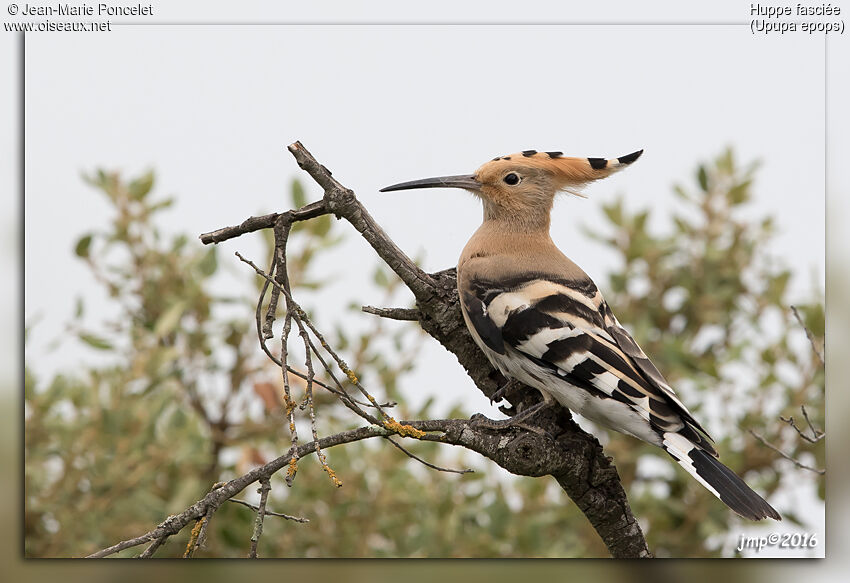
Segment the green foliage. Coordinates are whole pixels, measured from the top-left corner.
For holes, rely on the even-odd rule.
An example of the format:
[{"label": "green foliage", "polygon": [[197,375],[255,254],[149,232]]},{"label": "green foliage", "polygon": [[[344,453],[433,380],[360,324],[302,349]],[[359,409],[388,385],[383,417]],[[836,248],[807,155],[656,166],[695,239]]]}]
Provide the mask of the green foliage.
[{"label": "green foliage", "polygon": [[[82,235],[73,250],[120,308],[118,316],[93,328],[85,322],[86,308],[79,299],[69,328],[82,344],[112,358],[109,365],[90,366],[75,374],[39,379],[39,360],[26,363],[26,556],[78,556],[140,534],[199,499],[215,482],[233,477],[283,453],[289,445],[281,407],[280,373],[257,348],[254,314],[259,277],[243,299],[217,296],[214,281],[220,261],[215,248],[201,248],[191,236],[162,237],[155,220],[172,200],[155,201],[153,172],[125,183],[118,175],[99,171],[88,178],[115,210],[109,225]],[[624,265],[610,276],[605,295],[617,314],[717,439],[722,458],[760,491],[774,492],[782,480],[817,480],[823,497],[821,477],[792,467],[744,431],[751,428],[792,455],[824,467],[823,441],[812,447],[777,417],[798,414],[804,403],[814,423],[823,425],[823,370],[787,303],[790,271],[770,257],[765,247],[773,230],[770,217],[758,223],[741,219],[739,211],[750,197],[755,167],[738,168],[730,151],[696,171],[697,189],[673,188],[684,206],[673,218],[673,231],[662,236],[649,230],[649,211],[628,211],[621,201],[603,208],[612,234],[597,238],[618,253]],[[336,489],[313,458],[302,460],[292,489],[275,475],[268,508],[309,518],[307,525],[269,516],[258,551],[265,557],[429,556],[498,557],[606,556],[606,549],[581,514],[551,479],[512,478],[475,454],[430,443],[403,441],[406,448],[431,462],[454,468],[473,466],[477,473],[460,475],[428,470],[383,440],[374,440],[329,449],[328,461],[345,485]],[[719,554],[719,539],[739,524],[729,511],[663,455],[657,464],[671,471],[650,475],[657,449],[616,434],[605,448],[615,459],[637,516],[642,517],[651,547],[661,555],[700,556]],[[430,418],[431,402],[416,411],[405,404],[404,374],[418,365],[418,346],[427,339],[415,328],[375,318],[365,330],[352,331],[346,322],[323,322],[320,309],[315,316],[333,344],[378,399],[398,400],[397,418]],[[340,242],[330,215],[294,226],[289,247],[289,275],[299,299],[329,282],[320,255]],[[255,513],[242,505],[227,504],[214,515],[201,556],[240,557],[247,553]],[[316,390],[320,430],[327,435],[360,423],[331,396]],[[373,271],[374,290],[361,303],[388,304],[402,284],[383,264]],[[817,343],[823,344],[824,313],[818,298],[797,308]],[[156,556],[181,556],[189,532],[171,538]],[[289,192],[295,207],[307,204],[307,191],[295,180]],[[302,399],[304,386],[292,379],[295,399]],[[261,234],[271,254],[271,233]]]}]

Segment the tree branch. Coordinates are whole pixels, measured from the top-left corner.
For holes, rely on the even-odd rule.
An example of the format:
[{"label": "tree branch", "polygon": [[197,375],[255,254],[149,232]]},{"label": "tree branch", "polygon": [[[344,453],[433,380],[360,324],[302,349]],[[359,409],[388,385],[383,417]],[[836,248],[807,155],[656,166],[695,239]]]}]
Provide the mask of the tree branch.
[{"label": "tree branch", "polygon": [[[270,516],[281,517],[288,520],[301,523],[309,523],[309,519],[305,518],[272,511],[265,509],[263,514],[266,516]],[[233,498],[228,500],[229,502],[239,504],[247,507],[255,511],[259,511],[259,507],[246,501]]]},{"label": "tree branch", "polygon": [[[455,444],[478,452],[514,474],[529,476],[552,475],[585,515],[614,557],[651,557],[641,529],[632,513],[615,468],[596,439],[577,427],[566,408],[545,408],[530,420],[539,431],[517,426],[495,429],[475,426],[475,421],[455,420],[409,422],[410,426],[422,431],[443,433],[440,437],[427,433],[419,439]],[[286,213],[249,218],[241,224],[201,235],[201,241],[207,244],[220,242],[249,232],[313,218],[330,213],[349,222],[413,293],[417,303],[415,316],[422,328],[454,354],[476,385],[486,396],[491,397],[506,381],[491,365],[469,335],[461,314],[456,287],[456,274],[454,268],[433,274],[426,274],[387,236],[350,190],[343,186],[298,141],[288,147],[298,164],[325,190],[322,200]],[[197,513],[210,504],[219,504],[268,472],[274,473],[293,459],[291,452],[213,492],[186,511],[190,517],[167,521],[155,531],[96,553],[100,557],[156,538],[197,517]],[[369,437],[393,435],[393,426],[385,423],[384,427],[370,426],[298,446],[298,457],[315,451],[316,446],[323,448]],[[506,397],[513,407],[506,413],[511,414],[541,398],[536,390],[527,387]],[[402,312],[370,309],[372,313],[414,319],[413,311]],[[350,408],[354,405],[342,399]]]},{"label": "tree branch", "polygon": [[[179,514],[170,516],[154,529],[140,536],[126,540],[91,554],[86,558],[100,558],[152,541],[162,541],[179,532],[192,521],[200,519],[212,509],[216,509],[225,501],[236,495],[249,485],[263,478],[268,478],[289,464],[292,459],[300,459],[315,452],[317,443],[310,442],[301,445],[270,462],[215,488],[191,506]],[[320,439],[318,445],[322,449],[374,437],[392,435],[391,431],[374,425],[340,433]]]},{"label": "tree branch", "polygon": [[804,329],[813,351],[823,366],[825,364],[825,360],[823,351],[817,345],[816,339],[810,329],[806,325],[798,311],[797,307],[792,305],[791,308],[793,314],[798,322]]},{"label": "tree branch", "polygon": [[378,308],[371,306],[362,306],[361,309],[363,312],[385,318],[403,321],[417,321],[419,318],[419,311],[415,309],[405,308]]},{"label": "tree branch", "polygon": [[750,434],[752,435],[764,445],[777,453],[784,458],[792,462],[797,467],[822,475],[826,473],[826,469],[818,469],[804,464],[782,450],[768,441],[764,437],[753,430],[749,429]]},{"label": "tree branch", "polygon": [[260,501],[256,511],[254,530],[251,537],[251,542],[249,554],[249,558],[258,558],[258,548],[259,540],[262,535],[263,529],[264,519],[267,514],[266,507],[269,493],[271,489],[270,480],[268,477],[262,477],[259,481],[261,486],[258,491],[261,495]]}]

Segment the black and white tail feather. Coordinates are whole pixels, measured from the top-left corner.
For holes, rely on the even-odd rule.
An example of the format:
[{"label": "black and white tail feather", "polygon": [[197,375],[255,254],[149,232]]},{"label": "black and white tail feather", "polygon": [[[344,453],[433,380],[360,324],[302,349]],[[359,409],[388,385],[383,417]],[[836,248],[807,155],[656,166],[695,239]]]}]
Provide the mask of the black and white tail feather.
[{"label": "black and white tail feather", "polygon": [[490,360],[505,374],[535,387],[585,417],[663,448],[691,475],[740,516],[753,520],[768,518],[781,520],[780,515],[739,477],[719,461],[710,436],[681,402],[658,370],[616,319],[591,280],[558,280],[551,277],[526,276],[513,281],[472,280],[461,292],[462,305],[473,335]]}]

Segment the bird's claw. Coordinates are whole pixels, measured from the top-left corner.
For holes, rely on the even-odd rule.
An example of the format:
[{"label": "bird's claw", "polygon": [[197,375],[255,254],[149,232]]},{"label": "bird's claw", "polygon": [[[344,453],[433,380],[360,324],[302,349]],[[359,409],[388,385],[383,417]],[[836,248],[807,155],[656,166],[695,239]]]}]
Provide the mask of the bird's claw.
[{"label": "bird's claw", "polygon": [[503,386],[491,394],[489,398],[489,402],[491,406],[495,403],[500,401],[504,399],[507,393],[506,386]]},{"label": "bird's claw", "polygon": [[498,389],[490,395],[489,400],[491,405],[509,397],[513,392],[517,390],[517,384],[514,380],[509,380]]},{"label": "bird's claw", "polygon": [[538,427],[530,426],[525,423],[528,419],[543,409],[551,405],[551,403],[546,401],[542,401],[526,409],[507,419],[501,420],[496,420],[490,419],[482,414],[477,413],[470,417],[470,423],[472,427],[498,430],[513,427],[518,427],[543,435],[548,435],[548,432]]}]

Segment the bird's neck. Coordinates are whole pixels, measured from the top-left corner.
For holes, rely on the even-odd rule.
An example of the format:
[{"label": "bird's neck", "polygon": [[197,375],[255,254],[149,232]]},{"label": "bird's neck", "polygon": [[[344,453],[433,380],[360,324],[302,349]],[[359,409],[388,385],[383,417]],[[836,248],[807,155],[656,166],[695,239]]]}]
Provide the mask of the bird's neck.
[{"label": "bird's neck", "polygon": [[534,226],[528,223],[520,223],[515,220],[492,218],[486,218],[470,239],[462,252],[459,263],[459,267],[471,259],[493,257],[516,257],[519,265],[527,266],[529,261],[533,261],[536,256],[547,253],[561,255],[553,243],[548,231],[548,221],[544,224]]},{"label": "bird's neck", "polygon": [[484,221],[481,228],[514,235],[528,235],[549,238],[551,206],[547,208],[533,207],[507,207],[484,200]]}]

